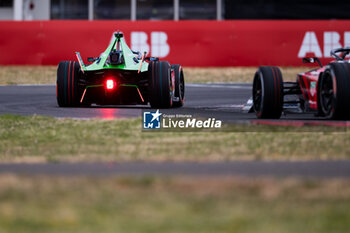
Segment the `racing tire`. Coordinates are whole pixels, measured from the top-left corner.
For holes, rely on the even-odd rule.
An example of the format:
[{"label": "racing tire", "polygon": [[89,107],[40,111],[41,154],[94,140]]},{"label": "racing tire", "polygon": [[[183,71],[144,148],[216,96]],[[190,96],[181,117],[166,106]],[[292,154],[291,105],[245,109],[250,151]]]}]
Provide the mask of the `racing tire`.
[{"label": "racing tire", "polygon": [[170,73],[170,64],[166,61],[153,61],[149,63],[148,73],[149,71],[149,101],[152,108],[171,108],[173,103],[172,99],[174,91]]},{"label": "racing tire", "polygon": [[183,71],[181,66],[177,64],[173,65],[170,67],[174,70],[175,80],[175,88],[174,86],[175,92],[174,94],[177,101],[173,101],[173,107],[182,107],[184,103],[185,89],[185,84]]},{"label": "racing tire", "polygon": [[318,85],[319,93],[318,91],[319,108],[323,116],[328,119],[341,120],[346,120],[350,119],[350,64],[346,63],[334,62],[336,63],[331,63],[326,67],[319,80]]},{"label": "racing tire", "polygon": [[257,118],[266,119],[279,119],[281,116],[283,108],[283,79],[281,71],[278,67],[268,66],[259,67],[254,77],[253,86],[253,107],[256,114]]},{"label": "racing tire", "polygon": [[57,72],[56,93],[57,98],[57,102],[60,107],[74,107],[79,106],[79,101],[80,96],[78,90],[78,83],[80,66],[79,66],[78,62],[74,61],[61,61],[58,66]]}]

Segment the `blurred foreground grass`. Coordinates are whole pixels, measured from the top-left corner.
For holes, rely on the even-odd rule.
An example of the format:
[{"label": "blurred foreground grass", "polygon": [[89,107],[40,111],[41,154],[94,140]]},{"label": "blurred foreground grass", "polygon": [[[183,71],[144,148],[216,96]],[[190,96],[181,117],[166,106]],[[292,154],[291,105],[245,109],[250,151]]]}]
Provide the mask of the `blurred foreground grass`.
[{"label": "blurred foreground grass", "polygon": [[0,175],[0,232],[19,233],[62,232],[66,233],[125,232],[129,233],[160,232],[165,233],[176,232],[187,233],[200,232],[204,233],[209,232],[272,233],[293,233],[297,232],[318,233],[348,233],[350,228],[350,180],[309,180],[260,178],[254,179],[223,177],[217,178],[203,177],[199,178],[187,177],[169,177],[165,178],[145,177],[132,178],[128,177],[103,177],[98,178],[84,177],[60,177]]},{"label": "blurred foreground grass", "polygon": [[[185,81],[189,83],[192,82],[198,83],[202,82],[252,82],[254,74],[258,67],[239,67],[217,68],[198,68],[184,67],[185,77]],[[0,84],[56,84],[56,72],[57,66],[0,66]],[[295,81],[297,73],[306,71],[310,69],[310,67],[281,67],[283,75],[285,81]]]},{"label": "blurred foreground grass", "polygon": [[251,125],[229,126],[226,132],[161,132],[157,131],[147,132],[141,132],[141,118],[111,120],[95,119],[87,120],[61,119],[39,116],[26,116],[4,115],[0,117],[0,162],[43,162],[50,161],[54,162],[67,161],[124,161],[137,160],[160,161],[217,161],[242,159],[287,160],[322,159],[339,159],[350,158],[350,135],[347,131],[333,132],[320,131],[314,132],[294,132],[295,129],[281,126],[271,126],[261,132],[239,132],[243,128],[248,131],[253,130],[258,126]]}]

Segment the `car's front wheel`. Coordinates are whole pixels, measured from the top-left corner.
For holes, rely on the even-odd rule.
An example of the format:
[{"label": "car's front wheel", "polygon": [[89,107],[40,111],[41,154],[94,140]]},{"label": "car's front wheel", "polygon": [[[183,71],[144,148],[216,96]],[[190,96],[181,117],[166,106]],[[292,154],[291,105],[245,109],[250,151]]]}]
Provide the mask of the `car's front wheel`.
[{"label": "car's front wheel", "polygon": [[184,102],[185,90],[185,83],[183,71],[181,66],[177,64],[173,65],[170,67],[174,70],[175,80],[175,90],[174,94],[176,101],[173,102],[173,106],[175,107],[179,107],[183,106]]}]

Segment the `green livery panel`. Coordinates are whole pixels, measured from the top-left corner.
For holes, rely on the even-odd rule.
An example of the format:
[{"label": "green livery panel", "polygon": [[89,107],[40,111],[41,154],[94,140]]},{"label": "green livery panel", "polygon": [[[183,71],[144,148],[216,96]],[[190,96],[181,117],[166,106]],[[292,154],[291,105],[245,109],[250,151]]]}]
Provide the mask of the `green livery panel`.
[{"label": "green livery panel", "polygon": [[[79,62],[81,62],[81,66],[83,71],[96,71],[106,69],[113,69],[130,70],[134,70],[138,71],[140,69],[140,72],[146,72],[148,69],[148,63],[144,59],[142,60],[138,59],[140,58],[137,53],[132,51],[128,46],[125,41],[123,34],[118,32],[113,35],[115,36],[107,48],[92,64],[85,66],[81,58],[78,58]],[[110,54],[114,50],[121,51],[123,55],[124,63],[117,65],[112,64],[108,63],[108,59]],[[144,52],[144,56],[145,54],[147,52]],[[79,54],[78,52],[75,53]],[[141,70],[140,68],[141,63]]]}]

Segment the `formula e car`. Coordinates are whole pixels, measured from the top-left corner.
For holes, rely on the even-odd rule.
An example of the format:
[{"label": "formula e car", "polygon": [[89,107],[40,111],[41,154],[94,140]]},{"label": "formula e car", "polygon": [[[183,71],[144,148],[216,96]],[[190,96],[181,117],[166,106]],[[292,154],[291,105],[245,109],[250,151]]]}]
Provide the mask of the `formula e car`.
[{"label": "formula e car", "polygon": [[79,52],[76,52],[77,61],[61,61],[58,66],[56,87],[57,97],[57,102],[60,107],[66,107],[89,106],[92,104],[103,105],[145,105],[149,104],[153,108],[160,108],[181,107],[184,103],[184,98],[185,84],[183,71],[181,65],[171,65],[166,61],[159,61],[159,59],[154,57],[146,57],[146,52],[142,53],[133,51],[129,48],[124,39],[123,33],[117,31],[114,35],[112,40],[107,49],[98,57],[89,57],[87,62],[91,63],[85,66]]},{"label": "formula e car", "polygon": [[253,108],[258,118],[265,118],[277,119],[281,117],[282,111],[286,111],[297,108],[301,112],[309,112],[313,113],[317,116],[329,119],[350,119],[350,62],[344,58],[350,53],[350,47],[331,50],[331,55],[336,59],[324,67],[317,57],[307,57],[303,58],[303,63],[318,63],[320,67],[306,72],[297,74],[296,82],[283,82],[282,73],[278,67],[268,66],[259,67],[254,77],[253,86]]}]

